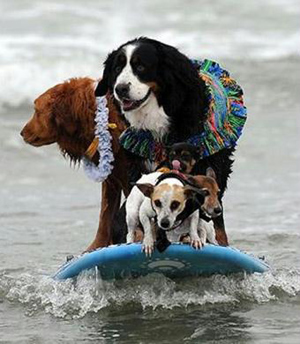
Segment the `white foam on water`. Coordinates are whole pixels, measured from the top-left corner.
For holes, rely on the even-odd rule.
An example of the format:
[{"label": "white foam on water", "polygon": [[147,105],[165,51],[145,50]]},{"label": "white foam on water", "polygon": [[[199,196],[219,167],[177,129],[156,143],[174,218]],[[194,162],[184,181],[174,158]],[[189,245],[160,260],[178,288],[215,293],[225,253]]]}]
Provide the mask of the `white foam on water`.
[{"label": "white foam on water", "polygon": [[13,276],[4,272],[0,276],[0,294],[1,298],[24,305],[26,314],[31,315],[41,310],[60,318],[81,318],[90,313],[102,312],[100,310],[121,307],[132,304],[145,309],[172,309],[178,307],[201,306],[212,304],[237,304],[248,302],[259,304],[299,295],[300,291],[300,270],[281,270],[262,274],[226,276],[216,275],[209,277],[188,278],[175,281],[158,274],[154,274],[139,278],[120,281],[103,281],[95,276],[95,272],[84,272],[76,280],[56,281],[49,277],[27,273],[23,273],[18,276]]}]

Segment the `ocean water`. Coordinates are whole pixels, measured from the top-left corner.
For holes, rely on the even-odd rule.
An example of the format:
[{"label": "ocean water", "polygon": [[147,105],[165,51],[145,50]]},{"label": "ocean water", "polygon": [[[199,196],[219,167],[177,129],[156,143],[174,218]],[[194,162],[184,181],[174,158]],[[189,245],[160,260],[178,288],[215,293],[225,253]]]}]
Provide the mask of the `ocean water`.
[{"label": "ocean water", "polygon": [[[0,2],[0,235],[0,343],[194,343],[300,343],[300,225],[299,116],[300,30],[299,23],[300,5],[298,0],[206,1],[112,1],[104,0],[68,1],[15,0]],[[243,85],[249,117],[237,150],[233,173],[225,199],[225,212],[227,231],[232,245],[258,256],[265,256],[273,270],[263,275],[198,278],[174,281],[157,274],[133,280],[106,282],[96,279],[93,271],[80,276],[77,281],[55,282],[50,278],[68,254],[78,254],[87,247],[96,232],[100,203],[100,186],[88,180],[81,169],[72,167],[60,154],[56,146],[35,148],[25,144],[18,133],[32,113],[34,99],[48,88],[70,77],[79,76],[100,77],[104,58],[110,51],[128,40],[143,34],[176,46],[190,57],[215,59]]]}]

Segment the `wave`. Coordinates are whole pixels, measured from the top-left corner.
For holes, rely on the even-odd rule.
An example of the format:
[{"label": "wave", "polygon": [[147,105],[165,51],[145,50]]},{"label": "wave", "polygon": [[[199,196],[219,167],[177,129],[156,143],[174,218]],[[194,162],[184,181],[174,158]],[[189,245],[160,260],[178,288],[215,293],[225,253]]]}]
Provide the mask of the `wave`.
[{"label": "wave", "polygon": [[300,294],[300,270],[280,270],[263,274],[222,276],[216,275],[209,277],[197,277],[175,281],[158,274],[153,274],[135,279],[130,279],[119,281],[103,281],[97,278],[96,272],[83,272],[76,280],[56,281],[49,277],[27,273],[23,273],[18,276],[13,276],[3,272],[0,276],[0,298],[11,302],[24,304],[26,315],[32,315],[41,310],[60,318],[81,318],[90,313],[97,313],[104,309],[121,308],[131,304],[144,309],[154,310],[159,309],[171,309],[179,307],[183,307],[225,304],[238,304],[247,302],[260,304],[283,299],[287,297],[291,298]]},{"label": "wave", "polygon": [[[149,36],[175,46],[192,58],[208,58],[221,62],[228,59],[244,65],[245,61],[266,61],[299,57],[300,33],[297,25],[299,9],[298,0],[268,0],[265,5],[258,1],[246,3],[232,11],[227,2],[218,1],[214,4],[209,2],[200,8],[197,2],[191,4],[183,11],[180,1],[166,1],[163,6],[159,0],[141,2],[137,8],[133,0],[119,4],[117,9],[115,2],[105,1],[92,1],[89,8],[86,4],[72,3],[72,6],[55,2],[31,1],[25,9],[21,0],[16,0],[3,17],[3,25],[7,28],[0,36],[0,78],[2,82],[0,86],[0,107],[20,107],[25,104],[31,106],[34,99],[50,87],[72,77],[81,76],[99,77],[102,73],[102,63],[108,53],[128,40],[141,35]],[[264,10],[271,14],[268,18],[261,15]],[[219,13],[227,13],[226,16]]]},{"label": "wave", "polygon": [[[91,48],[82,53],[72,53],[73,48],[66,49],[64,56],[55,56],[44,54],[48,58],[42,59],[21,59],[20,61],[2,63],[0,66],[0,79],[4,81],[0,86],[0,108],[7,107],[17,108],[24,105],[28,106],[32,106],[33,100],[49,88],[72,77],[89,76],[95,78],[102,76],[102,62],[109,50],[101,49],[95,49],[94,44],[91,44]],[[189,56],[193,56],[197,58],[207,57],[222,62],[225,58],[235,59],[243,64],[247,60],[256,60],[267,61],[273,59],[279,59],[299,57],[298,47],[300,46],[300,34],[291,37],[286,39],[284,44],[279,46],[275,44],[276,38],[270,39],[268,45],[264,45],[264,41],[259,39],[251,49],[246,41],[250,41],[254,38],[243,33],[239,33],[241,43],[239,47],[227,48],[231,45],[226,40],[214,47],[209,43],[199,44],[199,49],[195,50],[195,42],[191,38],[185,41],[185,47],[181,50],[187,52]],[[55,43],[56,46],[73,44],[72,39],[62,39]],[[162,41],[171,42],[168,38],[172,36],[172,32],[165,32],[162,36]],[[12,61],[15,59],[8,56],[13,53],[10,51],[7,58]],[[24,52],[17,54],[26,55],[26,49],[24,46]],[[86,48],[89,44],[85,41]],[[199,56],[199,50],[201,50],[201,56]]]},{"label": "wave", "polygon": [[99,77],[101,73],[97,72],[100,64],[99,61],[93,71],[93,64],[83,66],[82,64],[70,61],[69,62],[45,63],[37,64],[39,63],[28,62],[24,61],[23,63],[15,63],[0,67],[0,79],[5,81],[0,86],[0,108],[16,108],[24,106],[28,106],[33,107],[33,101],[36,98],[49,88],[72,77],[89,76]]}]

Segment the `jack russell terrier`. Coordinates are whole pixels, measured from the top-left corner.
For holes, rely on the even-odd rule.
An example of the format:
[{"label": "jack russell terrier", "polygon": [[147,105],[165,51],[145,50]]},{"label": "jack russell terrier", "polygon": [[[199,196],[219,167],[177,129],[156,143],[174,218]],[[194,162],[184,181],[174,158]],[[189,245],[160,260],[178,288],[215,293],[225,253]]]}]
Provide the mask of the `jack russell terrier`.
[{"label": "jack russell terrier", "polygon": [[[217,195],[214,191],[219,189],[216,182],[211,176],[197,176],[191,177],[193,183],[181,174],[177,173],[169,173],[155,172],[147,175],[143,175],[132,190],[127,200],[126,207],[126,219],[128,228],[127,241],[129,243],[134,242],[134,234],[137,227],[140,222],[144,230],[143,248],[147,256],[151,254],[154,248],[154,242],[156,237],[155,228],[156,224],[161,236],[161,231],[169,242],[178,242],[182,236],[188,234],[190,238],[191,245],[197,249],[201,248],[205,243],[209,233],[208,240],[212,243],[216,243],[213,232],[213,225],[208,223],[200,217],[200,213],[213,217],[216,216],[215,209],[220,209],[220,206]],[[207,175],[212,173],[211,168],[208,168]],[[206,185],[203,189],[201,184]]]}]

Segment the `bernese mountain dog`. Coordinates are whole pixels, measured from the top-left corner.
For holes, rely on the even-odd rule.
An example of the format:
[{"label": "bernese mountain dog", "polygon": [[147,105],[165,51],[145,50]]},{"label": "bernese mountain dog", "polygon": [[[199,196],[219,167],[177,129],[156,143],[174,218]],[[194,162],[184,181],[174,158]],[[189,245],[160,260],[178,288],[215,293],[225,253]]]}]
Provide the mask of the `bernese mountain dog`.
[{"label": "bernese mountain dog", "polygon": [[127,121],[134,127],[138,129],[147,129],[157,133],[160,138],[169,131],[175,138],[179,142],[202,130],[202,125],[205,118],[205,111],[207,104],[204,81],[200,79],[197,71],[188,58],[173,47],[154,40],[143,37],[127,42],[109,55],[104,64],[105,66],[103,77],[96,90],[96,96],[106,94],[109,90],[118,102]]},{"label": "bernese mountain dog", "polygon": [[[109,54],[104,64],[103,76],[95,92],[96,96],[108,95],[112,97],[130,126],[138,130],[149,130],[159,140],[163,142],[166,135],[172,138],[172,142],[183,142],[192,136],[204,131],[204,123],[207,118],[208,98],[205,81],[199,77],[199,72],[190,59],[175,48],[171,46],[149,38],[142,37],[127,42]],[[232,157],[235,147],[229,147],[221,150],[198,161],[191,174],[205,174],[208,167],[212,167],[215,172],[220,190],[220,202],[227,186],[227,181],[230,174],[233,161]],[[216,238],[220,245],[229,245],[226,233],[223,214],[213,219],[216,232]],[[137,174],[135,179],[140,178]]]}]

